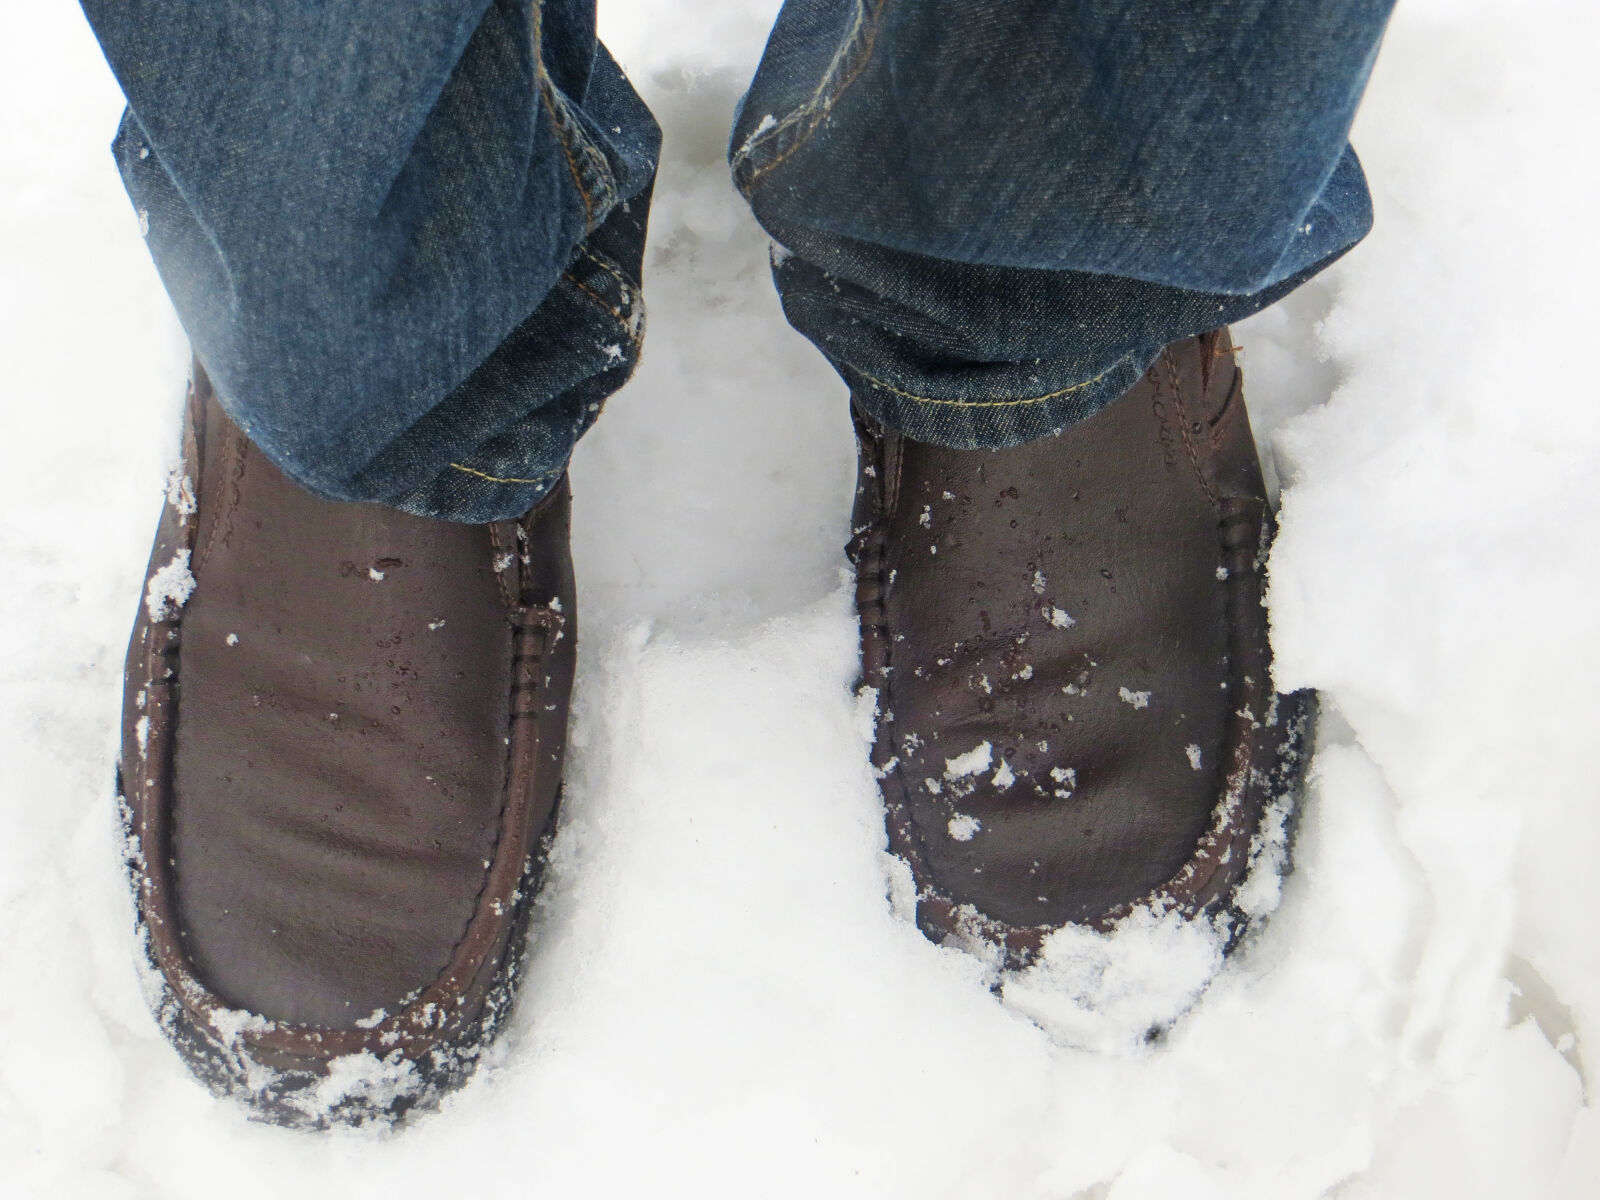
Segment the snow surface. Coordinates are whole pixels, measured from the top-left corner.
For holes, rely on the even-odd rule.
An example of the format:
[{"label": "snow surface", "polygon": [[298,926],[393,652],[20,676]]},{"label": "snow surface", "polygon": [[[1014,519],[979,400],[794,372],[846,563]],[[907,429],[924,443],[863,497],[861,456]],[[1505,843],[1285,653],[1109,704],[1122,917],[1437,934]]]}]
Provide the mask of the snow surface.
[{"label": "snow surface", "polygon": [[1600,1127],[1589,1103],[1600,1045],[1600,945],[1587,887],[1600,846],[1594,593],[1600,588],[1600,395],[1585,356],[1596,327],[1595,73],[1600,13],[1582,0],[1409,0],[1400,6],[1356,133],[1380,214],[1372,239],[1315,283],[1237,330],[1269,474],[1287,483],[1272,595],[1279,684],[1323,689],[1323,731],[1290,879],[1253,881],[1250,905],[1276,914],[1174,1029],[1149,1046],[1062,1037],[1088,997],[1138,1006],[1211,974],[1208,945],[1150,916],[1138,956],[1108,957],[1104,940],[1067,930],[1046,977],[990,992],[982,962],[929,944],[906,920],[910,879],[886,859],[864,707],[851,694],[856,636],[843,572],[853,461],[843,386],[782,320],[766,276],[767,244],[729,188],[722,158],[731,108],[758,56],[776,0],[610,1],[603,28],[667,128],[646,278],[652,328],[641,372],[582,446],[573,470],[584,631],[567,802],[520,1009],[490,1071],[436,1115],[397,1135],[302,1136],[252,1123],[193,1083],[155,1030],[141,997],[110,800],[121,657],[176,440],[185,352],[107,153],[120,100],[74,5],[18,6],[0,19],[0,371],[1,617],[12,634],[0,675],[0,929],[0,1196],[76,1198],[526,1196],[1225,1198],[1595,1196]]}]

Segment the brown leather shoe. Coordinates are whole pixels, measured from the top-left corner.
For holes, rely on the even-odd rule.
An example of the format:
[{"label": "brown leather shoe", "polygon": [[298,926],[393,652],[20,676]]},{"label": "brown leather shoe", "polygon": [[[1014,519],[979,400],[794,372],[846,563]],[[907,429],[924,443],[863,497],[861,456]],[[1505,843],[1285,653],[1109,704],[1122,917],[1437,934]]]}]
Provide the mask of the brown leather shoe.
[{"label": "brown leather shoe", "polygon": [[201,1079],[279,1123],[311,1127],[394,1118],[463,1081],[507,1011],[558,796],[575,642],[566,481],[521,520],[476,527],[421,519],[385,508],[323,502],[287,481],[224,416],[197,364],[181,464],[169,488],[127,661],[120,789],[152,1001],[162,1028]]},{"label": "brown leather shoe", "polygon": [[1106,410],[1057,436],[996,452],[951,450],[903,439],[856,412],[860,461],[852,556],[857,561],[864,683],[878,690],[879,720],[873,758],[884,796],[891,849],[909,863],[917,891],[918,924],[935,941],[953,938],[997,956],[1007,969],[1029,966],[1049,933],[1070,923],[1106,929],[1141,906],[1210,919],[1231,945],[1248,915],[1235,901],[1258,831],[1269,814],[1281,841],[1283,804],[1297,784],[1311,711],[1311,695],[1275,696],[1271,683],[1262,564],[1273,527],[1228,334],[1223,330],[1170,345],[1142,381]]}]

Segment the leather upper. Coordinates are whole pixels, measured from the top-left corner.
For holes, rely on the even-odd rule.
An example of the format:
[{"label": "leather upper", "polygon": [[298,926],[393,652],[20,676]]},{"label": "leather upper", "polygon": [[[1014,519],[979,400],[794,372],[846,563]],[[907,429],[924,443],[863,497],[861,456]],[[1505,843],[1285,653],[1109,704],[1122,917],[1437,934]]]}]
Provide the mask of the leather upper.
[{"label": "leather upper", "polygon": [[173,991],[202,1025],[221,1010],[243,1010],[269,1024],[257,1052],[286,1060],[413,1045],[418,1052],[476,1013],[511,946],[513,919],[557,799],[575,640],[573,579],[567,549],[569,494],[565,483],[524,520],[480,527],[427,520],[380,507],[323,502],[290,483],[231,425],[197,366],[182,465],[170,489],[128,660],[123,776],[140,853],[141,915],[150,927],[153,957]]},{"label": "leather upper", "polygon": [[947,933],[963,918],[1006,933],[1109,920],[1132,903],[1206,882],[1208,900],[1221,885],[1199,861],[1240,843],[1224,875],[1236,880],[1264,798],[1249,772],[1272,760],[1288,732],[1273,725],[1261,563],[1270,517],[1228,335],[1221,331],[1170,346],[1135,387],[1099,414],[1055,436],[996,452],[954,450],[906,440],[857,414],[861,458],[855,540],[865,682],[878,688],[879,717],[874,754],[888,810],[892,847],[911,862],[922,898],[921,919]]}]

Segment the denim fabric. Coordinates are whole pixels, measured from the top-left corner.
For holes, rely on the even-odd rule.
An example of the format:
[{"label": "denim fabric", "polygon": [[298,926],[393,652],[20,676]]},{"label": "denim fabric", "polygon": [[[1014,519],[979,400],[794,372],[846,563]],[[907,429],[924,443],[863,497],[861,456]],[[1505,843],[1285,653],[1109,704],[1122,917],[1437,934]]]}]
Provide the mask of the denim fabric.
[{"label": "denim fabric", "polygon": [[82,0],[130,105],[113,148],[168,293],[227,410],[260,449],[305,487],[328,498],[377,501],[423,515],[478,522],[521,514],[560,478],[574,442],[633,368],[644,326],[639,284],[648,200],[660,142],[655,122],[594,36],[594,0],[452,0],[399,8],[385,1],[251,3],[243,0]]},{"label": "denim fabric", "polygon": [[[312,492],[466,522],[517,516],[547,492],[604,401],[632,372],[644,326],[639,274],[660,133],[595,34],[594,0],[440,0],[399,10],[381,0],[81,0],[130,103],[114,149],[168,292],[227,409],[266,455]],[[729,146],[735,179],[776,244],[773,268],[789,319],[825,353],[870,412],[913,437],[955,446],[998,447],[1054,432],[1119,396],[1168,341],[1248,315],[1285,293],[1359,240],[1372,220],[1364,179],[1345,138],[1393,0],[786,0]]]},{"label": "denim fabric", "polygon": [[956,447],[1001,447],[1048,434],[1096,411],[1132,385],[1167,342],[1236,320],[1268,305],[1360,240],[1372,223],[1366,183],[1346,138],[1393,0],[787,0],[734,126],[729,154],[736,182],[775,241],[774,272],[789,320],[824,352],[871,414],[914,438]]}]

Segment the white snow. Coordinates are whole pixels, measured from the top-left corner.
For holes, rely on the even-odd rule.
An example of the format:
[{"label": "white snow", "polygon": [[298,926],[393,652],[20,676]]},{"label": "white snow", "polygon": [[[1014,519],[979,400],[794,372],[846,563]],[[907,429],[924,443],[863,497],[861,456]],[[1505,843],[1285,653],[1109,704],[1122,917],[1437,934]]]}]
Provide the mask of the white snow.
[{"label": "white snow", "polygon": [[1064,610],[1055,606],[1045,606],[1040,612],[1052,626],[1059,629],[1073,626],[1077,622]]},{"label": "white snow", "polygon": [[1051,793],[1058,799],[1070,799],[1077,787],[1077,774],[1074,768],[1057,766],[1050,769],[1049,774],[1056,786]]},{"label": "white snow", "polygon": [[189,568],[191,551],[184,547],[175,551],[168,562],[151,573],[146,586],[145,605],[150,621],[157,622],[173,617],[185,604],[195,588],[195,580]]},{"label": "white snow", "polygon": [[167,501],[182,516],[187,517],[193,515],[197,510],[197,502],[191,476],[180,463],[169,473],[166,486]]},{"label": "white snow", "polygon": [[1202,765],[1202,750],[1198,744],[1192,743],[1185,747],[1185,755],[1192,770],[1199,771]]},{"label": "white snow", "polygon": [[946,779],[955,779],[978,774],[988,769],[992,760],[992,744],[986,740],[964,753],[945,760],[944,775]]},{"label": "white snow", "polygon": [[981,830],[981,824],[979,820],[971,815],[958,813],[947,821],[947,833],[954,840],[964,842],[971,841],[976,834]]},{"label": "white snow", "polygon": [[[854,462],[844,386],[782,318],[767,275],[767,243],[726,181],[728,118],[763,44],[777,0],[610,1],[601,27],[667,128],[646,276],[653,321],[638,379],[612,400],[573,465],[582,642],[564,814],[520,1006],[487,1072],[436,1115],[397,1135],[294,1136],[253,1122],[191,1081],[145,1011],[110,799],[123,649],[177,436],[186,354],[107,150],[122,102],[75,5],[20,5],[0,19],[0,327],[6,339],[0,419],[0,619],[18,631],[0,673],[0,929],[0,1190],[8,1200],[217,1196],[384,1200],[428,1196],[824,1196],[868,1200],[1126,1200],[1187,1195],[1247,1200],[1592,1197],[1600,1169],[1600,1117],[1588,1102],[1600,1049],[1600,948],[1588,895],[1600,839],[1591,732],[1600,726],[1594,598],[1600,591],[1600,397],[1585,362],[1597,321],[1595,8],[1577,0],[1409,0],[1399,5],[1353,138],[1375,189],[1375,234],[1311,286],[1238,329],[1252,418],[1272,480],[1288,483],[1271,571],[1278,682],[1323,689],[1322,734],[1288,880],[1257,874],[1241,902],[1272,917],[1195,1000],[1216,965],[1214,932],[1139,912],[1112,938],[1071,929],[1053,936],[1043,966],[1001,983],[972,955],[928,943],[910,922],[911,876],[886,857],[877,787],[865,763],[870,717],[854,696],[856,632],[843,563]],[[347,1064],[325,1095],[409,1086],[380,1064]],[[1137,1030],[1188,1005],[1188,1014],[1150,1044]],[[1079,763],[1067,723],[1048,734],[1055,756]],[[1283,852],[1281,821],[1255,847],[1264,862]]]},{"label": "white snow", "polygon": [[1149,706],[1152,693],[1147,690],[1135,691],[1121,685],[1118,690],[1119,698],[1136,709],[1143,709]]}]

